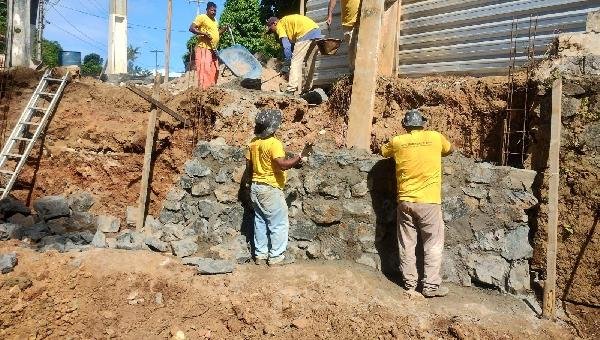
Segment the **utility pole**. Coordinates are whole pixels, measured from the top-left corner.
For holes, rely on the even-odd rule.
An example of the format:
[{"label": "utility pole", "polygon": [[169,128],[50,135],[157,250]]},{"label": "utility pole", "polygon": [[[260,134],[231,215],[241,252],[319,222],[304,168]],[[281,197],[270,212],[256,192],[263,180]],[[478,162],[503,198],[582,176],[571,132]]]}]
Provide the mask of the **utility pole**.
[{"label": "utility pole", "polygon": [[157,74],[158,66],[158,53],[162,53],[164,51],[158,50],[152,50],[149,52],[154,53],[155,53],[155,75]]},{"label": "utility pole", "polygon": [[41,62],[42,60],[42,44],[44,25],[44,17],[45,11],[44,6],[45,2],[44,0],[40,0],[38,6],[38,13],[37,18],[38,22],[37,35],[37,39],[36,44],[37,42],[36,55],[37,53],[36,59]]},{"label": "utility pole", "polygon": [[203,0],[188,0],[189,3],[196,3],[196,15],[197,17],[200,13],[200,4],[206,2]]},{"label": "utility pole", "polygon": [[107,75],[127,74],[127,71],[127,19],[127,0],[110,0],[109,4],[108,41]]},{"label": "utility pole", "polygon": [[165,54],[165,65],[164,63],[165,75],[163,81],[165,83],[169,81],[170,54],[171,36],[172,11],[172,0],[167,0],[167,20],[166,31]]}]

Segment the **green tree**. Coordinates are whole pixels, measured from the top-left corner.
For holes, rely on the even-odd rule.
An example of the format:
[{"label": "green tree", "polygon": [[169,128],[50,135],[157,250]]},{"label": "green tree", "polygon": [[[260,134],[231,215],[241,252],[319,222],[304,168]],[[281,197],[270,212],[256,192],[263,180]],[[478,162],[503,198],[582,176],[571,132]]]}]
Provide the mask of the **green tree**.
[{"label": "green tree", "polygon": [[103,65],[103,60],[97,53],[92,53],[85,56],[81,68],[81,74],[85,76],[99,76],[102,71]]},{"label": "green tree", "polygon": [[5,41],[7,22],[7,6],[5,0],[0,6],[0,53],[5,53],[6,47]]},{"label": "green tree", "polygon": [[42,60],[43,64],[51,68],[59,65],[59,53],[62,49],[61,44],[56,41],[50,41],[43,39],[42,42]]},{"label": "green tree", "polygon": [[134,47],[130,43],[127,50],[127,55],[128,63],[127,61],[128,70],[128,74],[136,76],[140,76],[144,77],[148,76],[152,74],[152,72],[139,66],[135,65],[135,62],[139,56],[140,52],[140,47]]}]

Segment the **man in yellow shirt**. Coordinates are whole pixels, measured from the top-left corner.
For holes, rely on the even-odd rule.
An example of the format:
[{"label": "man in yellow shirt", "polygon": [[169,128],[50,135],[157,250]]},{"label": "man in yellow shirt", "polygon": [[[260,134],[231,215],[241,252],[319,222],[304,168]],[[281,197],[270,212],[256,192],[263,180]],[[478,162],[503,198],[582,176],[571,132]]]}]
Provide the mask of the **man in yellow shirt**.
[{"label": "man in yellow shirt", "polygon": [[255,120],[255,138],[250,142],[246,154],[246,169],[252,171],[252,181],[250,191],[251,200],[254,210],[254,259],[256,264],[260,264],[266,261],[270,265],[278,265],[290,263],[290,258],[286,259],[284,253],[287,247],[289,226],[288,209],[283,190],[286,182],[286,171],[301,162],[301,155],[286,159],[282,142],[277,139],[274,134],[281,124],[282,118],[282,111],[270,109],[258,113]]},{"label": "man in yellow shirt", "polygon": [[[359,25],[359,19],[358,21],[360,10],[361,0],[341,0],[341,17],[342,27],[344,34],[344,39],[349,46],[348,55],[348,59],[350,71],[354,73],[356,51]],[[328,11],[326,22],[330,27],[333,19],[333,11],[338,0],[329,0]]]},{"label": "man in yellow shirt", "polygon": [[441,201],[441,157],[448,155],[453,151],[452,146],[443,135],[435,131],[427,131],[422,128],[427,120],[421,114],[419,110],[408,110],[403,119],[402,124],[408,133],[393,137],[391,141],[383,146],[381,152],[384,157],[393,157],[395,162],[398,196],[397,220],[400,255],[400,268],[402,272],[405,288],[410,292],[414,292],[418,282],[415,251],[417,240],[417,233],[421,235],[424,251],[424,266],[423,289],[422,294],[426,297],[446,296],[448,289],[440,286],[441,282],[440,270],[444,245],[444,223],[442,218]]},{"label": "man in yellow shirt", "polygon": [[228,27],[224,26],[219,28],[215,18],[217,9],[216,3],[208,2],[206,9],[206,14],[198,15],[190,26],[189,31],[198,36],[198,42],[194,50],[196,74],[199,88],[203,90],[217,83],[218,75],[218,61],[216,53],[216,49],[220,38],[220,34]]},{"label": "man in yellow shirt", "polygon": [[[316,57],[317,48],[315,40],[322,38],[321,30],[317,24],[312,20],[304,15],[294,14],[282,18],[272,17],[267,20],[268,31],[277,35],[283,48],[285,60],[283,72],[289,71],[288,84],[286,90],[287,93],[300,93],[308,91],[312,86],[312,80],[314,73],[314,68]],[[306,75],[303,77],[303,70]]]}]

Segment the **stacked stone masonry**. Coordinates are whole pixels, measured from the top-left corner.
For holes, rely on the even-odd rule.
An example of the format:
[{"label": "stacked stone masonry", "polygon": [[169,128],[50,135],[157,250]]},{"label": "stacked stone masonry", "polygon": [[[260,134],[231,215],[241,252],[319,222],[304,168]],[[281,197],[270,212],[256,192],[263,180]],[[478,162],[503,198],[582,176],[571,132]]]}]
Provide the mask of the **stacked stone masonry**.
[{"label": "stacked stone masonry", "polygon": [[[357,151],[344,150],[328,153],[317,150],[302,168],[289,170],[285,193],[289,208],[290,224],[290,243],[288,251],[299,258],[334,260],[341,259],[350,260],[391,273],[398,272],[398,253],[395,222],[395,189],[394,166],[393,161]],[[468,286],[480,285],[514,293],[524,293],[530,289],[529,260],[533,254],[529,241],[528,211],[538,203],[531,190],[535,171],[493,166],[487,163],[479,163],[458,154],[444,159],[443,206],[446,228],[446,253],[443,270],[445,280]],[[171,190],[157,220],[151,219],[148,229],[161,242],[169,243],[176,255],[189,256],[196,243],[200,255],[244,262],[249,259],[252,235],[252,215],[248,189],[242,184],[245,167],[244,149],[212,142],[201,142],[194,151],[194,157],[185,164],[184,172],[178,185]]]}]

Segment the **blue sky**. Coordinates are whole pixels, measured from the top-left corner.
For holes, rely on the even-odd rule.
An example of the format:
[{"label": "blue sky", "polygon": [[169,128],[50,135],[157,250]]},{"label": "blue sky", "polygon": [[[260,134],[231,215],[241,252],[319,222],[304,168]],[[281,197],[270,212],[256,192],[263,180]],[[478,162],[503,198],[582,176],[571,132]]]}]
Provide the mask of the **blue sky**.
[{"label": "blue sky", "polygon": [[[58,41],[65,50],[80,51],[83,56],[94,51],[106,59],[108,20],[108,0],[51,0],[46,12],[46,26],[44,34],[45,39]],[[165,44],[166,9],[167,0],[128,0],[128,42],[135,47],[140,47],[140,55],[135,64],[154,71],[155,63],[155,56],[150,50],[164,50]],[[190,3],[186,0],[173,0],[173,10],[170,72],[182,72],[184,68],[181,57],[186,51],[186,42],[191,35],[188,31],[189,26],[196,14],[196,3]],[[217,17],[221,14],[225,0],[213,0],[218,6]],[[164,54],[159,52],[158,59],[159,69],[163,69],[164,61]],[[200,12],[204,14],[205,2],[200,4]]]}]

